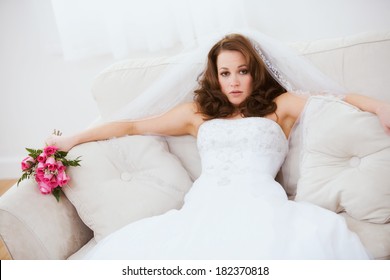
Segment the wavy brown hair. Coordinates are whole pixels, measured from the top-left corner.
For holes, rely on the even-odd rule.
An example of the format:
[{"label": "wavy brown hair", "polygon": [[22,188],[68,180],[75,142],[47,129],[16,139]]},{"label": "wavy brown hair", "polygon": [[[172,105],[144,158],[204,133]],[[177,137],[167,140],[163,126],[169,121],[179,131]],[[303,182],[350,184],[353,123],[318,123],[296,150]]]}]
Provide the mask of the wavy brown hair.
[{"label": "wavy brown hair", "polygon": [[[203,114],[206,120],[217,118],[231,117],[239,112],[243,117],[263,117],[276,111],[277,106],[273,99],[287,91],[268,73],[262,60],[250,41],[245,37],[239,34],[230,34],[225,37],[214,45],[209,52],[206,69],[201,75],[199,79],[199,87],[195,92],[194,100],[198,107],[199,113]],[[253,79],[253,89],[251,94],[242,103],[237,106],[233,105],[228,99],[226,95],[222,93],[218,79],[217,62],[218,55],[225,50],[234,51],[238,51],[243,54],[246,60],[249,72]]]}]

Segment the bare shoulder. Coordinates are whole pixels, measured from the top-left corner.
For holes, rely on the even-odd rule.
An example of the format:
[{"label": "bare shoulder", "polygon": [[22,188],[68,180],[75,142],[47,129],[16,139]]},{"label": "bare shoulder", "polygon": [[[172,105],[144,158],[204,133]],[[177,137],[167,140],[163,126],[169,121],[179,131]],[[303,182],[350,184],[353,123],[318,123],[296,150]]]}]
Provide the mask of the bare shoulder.
[{"label": "bare shoulder", "polygon": [[192,121],[196,121],[195,122],[199,119],[202,119],[201,115],[198,112],[198,108],[195,102],[187,102],[189,103],[184,103],[179,105],[174,109],[178,111],[188,120]]},{"label": "bare shoulder", "polygon": [[189,102],[187,103],[183,103],[176,106],[172,109],[166,113],[168,115],[174,113],[172,114],[178,115],[178,114],[182,116],[183,119],[190,120],[196,114],[197,108],[195,103],[193,102]]}]

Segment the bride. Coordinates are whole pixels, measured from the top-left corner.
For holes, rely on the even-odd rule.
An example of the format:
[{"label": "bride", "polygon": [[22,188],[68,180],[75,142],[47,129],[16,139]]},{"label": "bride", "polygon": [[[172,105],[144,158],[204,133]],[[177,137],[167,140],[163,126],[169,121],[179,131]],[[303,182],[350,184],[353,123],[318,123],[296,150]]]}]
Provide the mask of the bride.
[{"label": "bride", "polygon": [[[134,119],[136,115],[129,105],[127,121],[112,121],[71,136],[51,136],[45,142],[67,152],[75,145],[87,142],[137,134],[170,135],[192,135],[196,137],[203,171],[185,198],[184,206],[179,210],[171,210],[164,214],[134,222],[111,234],[96,245],[86,258],[93,259],[363,259],[370,258],[356,234],[349,231],[343,219],[334,213],[311,204],[289,201],[283,189],[274,179],[288,151],[288,141],[291,130],[303,110],[308,98],[302,91],[323,92],[325,83],[334,92],[343,92],[312,68],[304,64],[292,65],[284,59],[277,59],[278,51],[258,34],[251,38],[240,34],[230,34],[217,42],[208,53],[206,67],[201,76],[192,102],[182,102],[166,112],[152,117]],[[390,105],[364,96],[353,94],[342,94],[345,101],[363,110],[377,114],[386,131],[390,131]],[[162,92],[157,98],[168,99]],[[181,80],[180,74],[175,78]],[[299,69],[303,71],[295,75]],[[298,76],[305,74],[303,79]]]}]

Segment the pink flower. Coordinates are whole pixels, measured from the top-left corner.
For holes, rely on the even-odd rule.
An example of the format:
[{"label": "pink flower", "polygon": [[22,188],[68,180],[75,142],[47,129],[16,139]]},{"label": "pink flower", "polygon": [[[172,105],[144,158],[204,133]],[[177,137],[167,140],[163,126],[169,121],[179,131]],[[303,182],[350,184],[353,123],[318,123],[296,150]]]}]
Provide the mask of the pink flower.
[{"label": "pink flower", "polygon": [[22,160],[21,165],[22,171],[25,171],[31,168],[35,162],[34,158],[33,158],[30,156],[26,157],[26,158]]},{"label": "pink flower", "polygon": [[43,177],[43,181],[48,184],[50,184],[51,181],[53,177],[53,174],[49,173],[46,172],[42,178],[39,178],[42,180]]},{"label": "pink flower", "polygon": [[38,175],[37,173],[35,176],[35,181],[38,183],[42,181],[43,181],[43,176]]},{"label": "pink flower", "polygon": [[59,173],[58,173],[57,177],[57,181],[58,185],[62,187],[63,186],[69,182],[70,178],[64,171]]},{"label": "pink flower", "polygon": [[40,162],[39,162],[36,169],[36,175],[40,177],[41,179],[45,174],[45,168],[44,163]]},{"label": "pink flower", "polygon": [[42,194],[50,194],[52,190],[52,188],[46,183],[42,181],[38,183],[39,189]]},{"label": "pink flower", "polygon": [[37,157],[37,161],[40,162],[44,163],[46,161],[47,157],[47,155],[43,152]]},{"label": "pink flower", "polygon": [[44,153],[49,157],[54,154],[55,154],[55,153],[58,149],[57,147],[53,146],[46,146],[44,149]]},{"label": "pink flower", "polygon": [[49,184],[52,190],[57,187],[58,187],[59,183],[58,185],[57,177],[55,176],[53,176],[50,181]]},{"label": "pink flower", "polygon": [[56,164],[57,164],[57,168],[58,172],[62,172],[66,170],[66,165],[65,167],[61,161],[57,161]]},{"label": "pink flower", "polygon": [[49,157],[46,159],[45,166],[44,164],[45,168],[46,168],[51,171],[55,171],[57,169],[57,165],[56,161],[53,157]]}]

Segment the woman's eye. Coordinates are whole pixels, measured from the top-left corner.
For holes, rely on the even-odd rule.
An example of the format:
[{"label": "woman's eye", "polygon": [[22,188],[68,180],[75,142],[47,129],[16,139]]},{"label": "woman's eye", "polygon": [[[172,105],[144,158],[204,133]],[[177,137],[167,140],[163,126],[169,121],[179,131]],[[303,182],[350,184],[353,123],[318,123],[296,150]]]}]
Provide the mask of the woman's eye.
[{"label": "woman's eye", "polygon": [[244,74],[242,75],[248,74],[248,70],[246,69],[242,69],[244,70],[240,70],[240,74]]},{"label": "woman's eye", "polygon": [[228,76],[229,74],[229,72],[221,72],[220,75],[224,77]]}]

